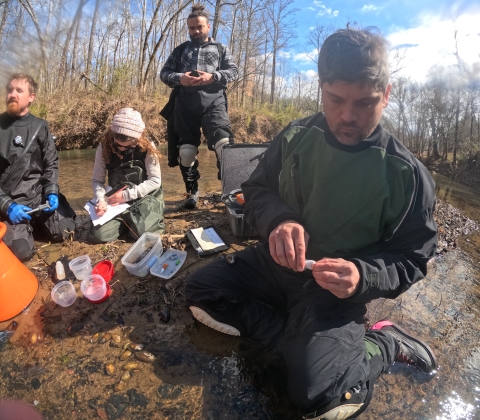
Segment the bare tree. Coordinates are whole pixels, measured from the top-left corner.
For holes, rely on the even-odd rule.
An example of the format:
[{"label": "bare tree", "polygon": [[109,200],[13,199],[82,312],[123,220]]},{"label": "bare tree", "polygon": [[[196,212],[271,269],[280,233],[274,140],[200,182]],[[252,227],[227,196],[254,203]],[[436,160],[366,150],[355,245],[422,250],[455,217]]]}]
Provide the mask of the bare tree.
[{"label": "bare tree", "polygon": [[266,10],[267,11],[266,16],[265,25],[269,34],[272,54],[271,80],[270,99],[270,103],[274,104],[276,77],[276,71],[278,55],[281,51],[289,46],[289,44],[295,36],[295,30],[296,22],[293,20],[294,16],[298,9],[291,8],[294,0],[273,0],[268,3]]},{"label": "bare tree", "polygon": [[[325,40],[328,36],[334,32],[334,27],[330,25],[325,26],[317,23],[313,29],[308,32],[306,46],[314,49],[306,55],[316,64],[318,70],[318,55],[323,44]],[[315,113],[319,111],[320,99],[320,84],[319,82],[317,88],[317,93]]]}]

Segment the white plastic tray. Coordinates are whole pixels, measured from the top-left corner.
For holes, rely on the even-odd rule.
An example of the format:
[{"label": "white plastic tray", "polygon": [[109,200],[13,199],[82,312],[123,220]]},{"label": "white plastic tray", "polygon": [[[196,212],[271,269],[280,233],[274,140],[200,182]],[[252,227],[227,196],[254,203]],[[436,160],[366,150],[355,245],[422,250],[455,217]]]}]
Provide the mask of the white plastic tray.
[{"label": "white plastic tray", "polygon": [[[166,279],[172,278],[179,270],[182,266],[185,261],[188,252],[174,249],[168,249],[163,254],[158,260],[155,264],[150,270],[150,273],[155,276]],[[169,266],[161,273],[162,268],[165,263]],[[172,259],[170,258],[176,254],[178,258]],[[177,260],[179,262],[177,265]]]},{"label": "white plastic tray", "polygon": [[[121,259],[122,264],[124,265],[130,274],[140,277],[144,277],[148,274],[150,269],[157,261],[163,250],[163,248],[160,234],[156,233],[145,232]],[[142,259],[141,261],[137,261],[148,249],[149,251]]]}]

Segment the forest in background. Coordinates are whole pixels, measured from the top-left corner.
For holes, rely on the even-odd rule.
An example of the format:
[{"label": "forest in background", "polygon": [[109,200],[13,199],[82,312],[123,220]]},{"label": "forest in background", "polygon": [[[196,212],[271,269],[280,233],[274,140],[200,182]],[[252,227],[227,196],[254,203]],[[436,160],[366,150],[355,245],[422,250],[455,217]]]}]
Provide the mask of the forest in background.
[{"label": "forest in background", "polygon": [[[152,137],[158,141],[164,141],[165,123],[157,113],[167,101],[170,90],[159,79],[158,74],[172,49],[187,39],[186,18],[191,9],[193,0],[0,0],[0,77],[3,81],[13,71],[28,72],[39,82],[41,89],[32,112],[47,119],[57,137],[59,149],[93,147],[116,110],[123,106],[132,106],[142,112]],[[228,86],[229,110],[237,142],[266,142],[289,121],[321,110],[320,95],[317,78],[296,70],[285,52],[293,46],[302,47],[314,63],[324,39],[336,29],[320,21],[307,33],[298,33],[294,0],[210,0],[205,3],[211,15],[211,36],[229,46],[239,69],[239,79]],[[432,68],[426,81],[421,83],[399,76],[404,65],[401,54],[391,52],[392,86],[389,106],[384,115],[384,125],[414,153],[425,161],[433,160],[450,173],[465,165],[475,172],[480,171],[480,60],[472,66],[466,65],[458,54],[456,66],[443,67],[439,65]]]}]

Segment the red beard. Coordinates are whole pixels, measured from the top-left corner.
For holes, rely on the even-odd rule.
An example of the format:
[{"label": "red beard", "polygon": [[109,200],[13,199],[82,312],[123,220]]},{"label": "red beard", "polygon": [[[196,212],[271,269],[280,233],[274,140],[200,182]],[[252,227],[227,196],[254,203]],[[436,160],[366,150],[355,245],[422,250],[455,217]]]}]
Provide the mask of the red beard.
[{"label": "red beard", "polygon": [[7,113],[12,116],[18,116],[24,112],[26,108],[27,107],[22,108],[21,109],[18,103],[18,102],[13,101],[7,104]]}]

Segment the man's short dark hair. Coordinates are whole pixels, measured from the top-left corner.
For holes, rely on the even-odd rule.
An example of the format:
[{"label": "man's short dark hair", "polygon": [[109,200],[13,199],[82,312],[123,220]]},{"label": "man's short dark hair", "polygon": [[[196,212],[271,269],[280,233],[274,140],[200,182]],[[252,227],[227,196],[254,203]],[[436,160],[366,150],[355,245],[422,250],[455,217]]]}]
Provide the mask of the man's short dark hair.
[{"label": "man's short dark hair", "polygon": [[13,73],[9,78],[7,82],[7,87],[14,80],[23,80],[29,83],[29,93],[32,94],[36,94],[38,89],[38,85],[35,81],[30,75],[22,73]]},{"label": "man's short dark hair", "polygon": [[339,80],[349,83],[359,83],[372,84],[374,89],[378,91],[384,91],[389,84],[388,42],[382,36],[373,32],[373,28],[355,29],[348,27],[337,31],[325,40],[320,50],[318,62],[318,72],[321,83],[332,83]]},{"label": "man's short dark hair", "polygon": [[199,17],[204,17],[208,24],[209,19],[209,15],[207,11],[205,10],[205,6],[201,4],[195,4],[192,6],[192,10],[187,19]]}]

